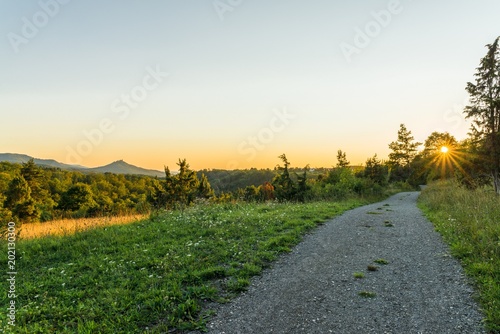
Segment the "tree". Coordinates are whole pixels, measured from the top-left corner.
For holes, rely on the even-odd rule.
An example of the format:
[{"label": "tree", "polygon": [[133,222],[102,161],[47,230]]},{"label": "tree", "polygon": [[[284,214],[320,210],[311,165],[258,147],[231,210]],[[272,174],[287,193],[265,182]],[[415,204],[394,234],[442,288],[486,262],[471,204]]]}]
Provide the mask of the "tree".
[{"label": "tree", "polygon": [[260,186],[259,185],[259,189],[260,195],[263,201],[273,200],[275,197],[275,190],[271,183],[267,182],[266,182]]},{"label": "tree", "polygon": [[191,204],[198,195],[199,181],[195,172],[189,169],[189,165],[185,159],[181,160],[179,158],[179,162],[177,164],[179,167],[179,172],[173,179],[174,193],[174,197],[175,201],[179,203],[182,208]]},{"label": "tree", "polygon": [[[307,172],[309,172],[311,166],[307,165],[304,168],[303,174],[301,176],[297,176],[298,180],[296,197],[298,201],[303,202],[305,202],[307,195],[308,191],[310,190],[310,186],[307,183]],[[345,159],[345,155],[344,153],[344,157]]]},{"label": "tree", "polygon": [[4,208],[8,209],[12,214],[15,217],[21,222],[30,222],[37,221],[40,215],[40,211],[36,207],[35,202],[31,196],[31,190],[26,180],[21,176],[16,176],[9,184],[5,197]]},{"label": "tree", "polygon": [[198,193],[198,197],[205,199],[208,199],[213,197],[214,196],[214,192],[208,180],[207,176],[203,173],[202,172],[201,178],[199,182]]},{"label": "tree", "polygon": [[196,198],[203,198],[207,199],[213,197],[214,193],[207,177],[202,173],[200,182],[195,171],[190,170],[189,165],[185,159],[178,160],[179,171],[176,175],[172,175],[168,167],[165,167],[165,181],[161,182],[157,179],[153,181],[151,192],[146,199],[156,208],[173,208],[178,205],[182,209],[193,203]]},{"label": "tree", "polygon": [[377,153],[371,158],[367,159],[365,168],[362,175],[367,178],[380,185],[386,185],[387,181],[388,170],[386,165],[382,164],[382,163],[377,157]]},{"label": "tree", "polygon": [[94,203],[92,192],[90,186],[86,184],[82,183],[77,183],[69,188],[67,191],[62,194],[60,201],[58,205],[58,208],[65,211],[77,211],[83,208],[87,207],[91,207]]},{"label": "tree", "polygon": [[283,161],[283,166],[278,165],[276,168],[279,172],[275,177],[272,182],[272,184],[275,189],[275,193],[278,200],[292,200],[294,197],[296,192],[296,188],[294,183],[290,176],[289,169],[290,163],[287,159],[286,155],[284,153],[278,157]]},{"label": "tree", "polygon": [[482,158],[481,154],[484,153],[472,138],[467,138],[459,143],[458,150],[464,158],[460,163],[459,169],[456,173],[457,180],[463,185],[470,189],[475,189],[481,186],[491,185],[491,178],[488,174],[485,158]]},{"label": "tree", "polygon": [[493,181],[495,192],[500,196],[500,54],[499,43],[500,37],[497,37],[495,41],[491,44],[485,45],[488,49],[486,56],[480,60],[480,64],[475,73],[475,83],[468,82],[466,88],[470,98],[470,105],[466,106],[464,112],[467,118],[472,119],[471,133],[474,143],[479,149],[478,153],[483,159],[483,167],[489,174]]},{"label": "tree", "polygon": [[339,168],[346,168],[348,167],[350,163],[347,159],[346,157],[346,153],[341,150],[338,150],[337,155],[337,162],[338,160],[336,167]]},{"label": "tree", "polygon": [[425,175],[426,178],[434,179],[438,178],[449,178],[455,176],[455,169],[460,169],[463,159],[460,152],[458,143],[454,136],[453,136],[447,132],[442,133],[438,132],[434,132],[424,141],[424,148],[420,155],[421,161],[421,173]]},{"label": "tree", "polygon": [[411,133],[404,124],[400,124],[400,128],[398,131],[398,137],[397,141],[391,142],[388,147],[393,151],[389,155],[389,165],[392,179],[398,181],[402,179],[407,180],[411,174],[411,163],[417,154],[417,147],[422,144],[414,141],[414,138]]},{"label": "tree", "polygon": [[56,204],[48,192],[49,184],[46,172],[34,163],[34,159],[31,159],[27,162],[22,164],[20,171],[21,176],[26,180],[31,191],[31,196],[37,208],[37,211],[40,211],[40,220],[45,221],[50,220],[52,216],[51,212]]},{"label": "tree", "polygon": [[34,159],[31,159],[27,162],[22,164],[22,167],[20,172],[21,176],[25,179],[29,186],[31,190],[31,195],[35,200],[40,201],[44,200],[46,197],[46,192],[42,187],[41,182],[43,178],[43,173],[41,169],[34,163]]}]

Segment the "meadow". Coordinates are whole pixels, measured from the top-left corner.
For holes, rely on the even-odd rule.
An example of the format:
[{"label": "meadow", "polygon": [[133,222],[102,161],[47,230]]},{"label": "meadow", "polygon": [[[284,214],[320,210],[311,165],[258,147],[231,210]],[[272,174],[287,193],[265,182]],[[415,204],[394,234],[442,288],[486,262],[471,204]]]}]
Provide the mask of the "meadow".
[{"label": "meadow", "polygon": [[[16,242],[16,300],[17,310],[15,327],[8,327],[5,311],[0,313],[0,328],[17,333],[158,333],[181,329],[202,329],[210,312],[206,306],[211,302],[226,302],[236,294],[246,289],[252,276],[257,275],[281,253],[290,251],[291,247],[298,243],[303,235],[328,219],[367,202],[357,199],[336,202],[288,203],[235,203],[199,205],[180,211],[167,211],[131,224],[99,227],[69,235],[20,240]],[[1,263],[7,263],[6,245],[2,244],[0,258]],[[8,282],[3,278],[0,286],[3,292],[8,290]],[[9,301],[2,297],[0,308],[7,309]]]},{"label": "meadow", "polygon": [[146,219],[149,215],[139,214],[134,215],[101,217],[91,218],[84,218],[66,219],[54,220],[42,223],[38,222],[34,223],[27,223],[23,224],[19,232],[19,237],[22,239],[31,239],[49,236],[59,236],[70,235],[79,232],[98,227],[117,225],[130,224],[130,223]]},{"label": "meadow", "polygon": [[495,333],[500,333],[500,197],[495,195],[490,187],[477,189],[472,191],[459,186],[455,181],[446,181],[431,184],[423,191],[419,199],[419,205],[426,215],[433,223],[437,231],[441,233],[445,241],[449,244],[452,255],[459,259],[467,274],[471,279],[478,292],[477,298],[486,317],[486,324],[489,330]]}]

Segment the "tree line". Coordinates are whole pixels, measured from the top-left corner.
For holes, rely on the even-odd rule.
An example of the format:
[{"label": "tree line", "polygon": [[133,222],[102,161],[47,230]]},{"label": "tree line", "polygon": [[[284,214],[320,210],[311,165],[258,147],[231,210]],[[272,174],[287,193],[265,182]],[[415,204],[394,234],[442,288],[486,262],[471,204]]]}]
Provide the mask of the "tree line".
[{"label": "tree line", "polygon": [[150,206],[148,199],[148,195],[151,191],[154,179],[148,176],[128,175],[121,175],[109,173],[101,174],[86,174],[81,172],[61,170],[56,168],[38,166],[31,160],[22,164],[16,164],[5,162],[0,162],[0,218],[2,222],[13,220],[20,222],[42,222],[60,218],[81,217],[91,217],[109,215],[120,215],[149,212]]}]

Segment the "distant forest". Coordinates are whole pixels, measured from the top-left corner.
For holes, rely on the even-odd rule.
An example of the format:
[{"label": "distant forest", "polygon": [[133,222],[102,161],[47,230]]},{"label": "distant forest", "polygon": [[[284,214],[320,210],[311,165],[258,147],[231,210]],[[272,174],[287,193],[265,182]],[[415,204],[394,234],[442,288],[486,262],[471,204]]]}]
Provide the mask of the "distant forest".
[{"label": "distant forest", "polygon": [[[334,172],[336,168],[322,168],[314,170],[308,168],[291,168],[286,156],[281,155],[284,165],[271,169],[223,170],[210,170],[192,171],[185,160],[178,160],[179,173],[173,174],[167,167],[165,177],[159,178],[148,176],[105,173],[88,173],[38,165],[32,160],[22,164],[18,163],[0,162],[0,218],[2,222],[13,220],[19,222],[42,222],[58,219],[124,215],[140,213],[144,214],[163,208],[173,209],[188,206],[197,201],[224,202],[229,201],[304,200],[321,197],[328,198],[343,196],[357,188],[346,184],[355,180],[355,169],[342,167],[345,171]],[[320,181],[320,183],[337,182],[339,189],[334,191],[328,187],[313,194],[312,187]]]}]

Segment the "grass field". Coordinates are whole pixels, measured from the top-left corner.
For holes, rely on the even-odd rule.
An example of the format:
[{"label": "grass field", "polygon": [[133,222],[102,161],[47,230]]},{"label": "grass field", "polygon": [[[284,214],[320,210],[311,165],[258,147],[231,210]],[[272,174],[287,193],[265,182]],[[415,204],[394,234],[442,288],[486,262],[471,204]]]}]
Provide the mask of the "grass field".
[{"label": "grass field", "polygon": [[[358,199],[338,203],[322,202],[303,204],[229,204],[197,206],[182,212],[169,212],[134,223],[96,228],[66,236],[51,236],[28,240],[18,240],[16,244],[16,327],[8,327],[6,313],[0,312],[0,328],[19,333],[162,333],[173,329],[202,328],[208,314],[202,306],[209,301],[224,302],[247,287],[252,276],[256,275],[282,252],[286,252],[301,240],[302,235],[327,219],[362,204]],[[2,244],[0,258],[1,263],[7,263],[6,245]],[[9,286],[5,278],[0,285],[4,296]],[[7,309],[9,300],[1,297],[0,308]]]},{"label": "grass field", "polygon": [[23,239],[31,239],[53,235],[68,235],[72,234],[93,228],[106,226],[127,224],[146,219],[148,215],[130,215],[128,216],[107,217],[91,218],[67,219],[56,220],[40,223],[26,223],[22,225],[19,237]]},{"label": "grass field", "polygon": [[450,181],[432,184],[423,191],[418,203],[430,220],[434,223],[436,230],[442,234],[444,239],[450,246],[452,254],[460,260],[468,276],[472,278],[479,292],[478,300],[486,316],[488,329],[495,333],[500,333],[500,198],[489,188],[472,191],[467,190]]}]

